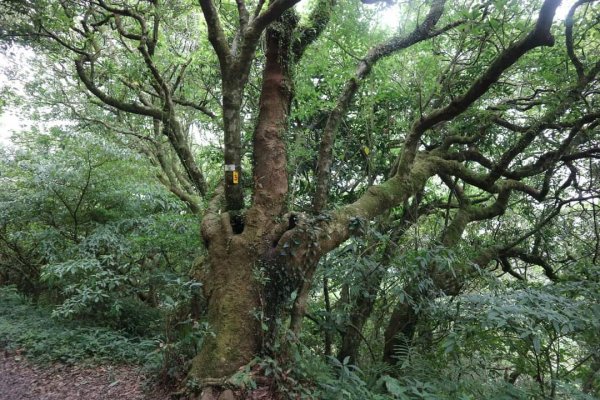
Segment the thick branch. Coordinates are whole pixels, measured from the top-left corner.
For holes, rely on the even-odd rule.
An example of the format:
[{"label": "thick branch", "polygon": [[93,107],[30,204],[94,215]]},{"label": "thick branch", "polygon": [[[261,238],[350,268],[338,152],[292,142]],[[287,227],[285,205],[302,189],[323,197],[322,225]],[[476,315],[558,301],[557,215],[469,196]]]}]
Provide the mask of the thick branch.
[{"label": "thick branch", "polygon": [[523,249],[519,248],[513,248],[503,253],[507,257],[517,258],[521,260],[526,263],[541,266],[545,274],[551,281],[556,282],[560,279],[554,270],[545,259],[538,255],[528,253],[528,252]]},{"label": "thick branch", "polygon": [[487,220],[503,214],[507,208],[511,193],[510,189],[504,189],[499,194],[496,200],[493,204],[484,207],[467,205],[461,208],[457,213],[450,224],[444,232],[442,242],[445,247],[450,247],[456,244],[460,239],[465,229],[470,222]]},{"label": "thick branch", "polygon": [[260,207],[264,219],[263,223],[272,223],[273,217],[280,215],[283,209],[288,189],[288,178],[286,148],[284,141],[284,134],[288,124],[288,118],[292,94],[290,68],[292,61],[290,51],[294,28],[295,18],[286,14],[280,20],[281,27],[276,29],[267,28],[266,41],[266,61],[264,69],[261,91],[258,121],[253,138],[253,154],[254,168],[253,173],[254,187],[253,208]]},{"label": "thick branch", "polygon": [[333,8],[337,1],[335,0],[319,0],[311,12],[309,18],[309,22],[306,26],[302,26],[300,29],[297,40],[295,40],[293,46],[294,62],[298,62],[301,58],[306,48],[316,40],[325,29],[329,22]]},{"label": "thick branch", "polygon": [[351,235],[353,228],[351,222],[372,220],[376,216],[402,203],[420,191],[428,179],[436,173],[435,165],[425,160],[418,159],[410,173],[403,177],[397,175],[380,184],[371,187],[355,202],[339,209],[332,216],[332,220],[326,227],[320,240],[321,252],[325,253],[337,247]]},{"label": "thick branch", "polygon": [[173,148],[186,172],[199,194],[205,197],[207,188],[205,178],[200,168],[196,162],[188,141],[181,128],[180,124],[174,116],[171,116],[163,119],[164,129],[164,133],[168,138],[173,147]]},{"label": "thick branch", "polygon": [[380,59],[407,48],[417,43],[433,37],[432,31],[443,13],[445,0],[436,0],[432,6],[425,20],[406,36],[397,36],[369,50],[368,54],[359,64],[353,77],[347,81],[337,101],[336,105],[329,115],[321,140],[317,165],[317,175],[316,190],[313,200],[313,210],[318,213],[323,210],[327,202],[329,190],[334,141],[341,122],[349,107],[354,96],[357,91],[362,80],[367,77],[375,63]]},{"label": "thick branch", "polygon": [[247,34],[247,38],[258,38],[262,32],[265,30],[267,26],[282,16],[285,11],[291,8],[296,4],[300,2],[300,0],[273,0],[265,11],[254,19],[249,27]]},{"label": "thick branch", "polygon": [[414,123],[406,140],[404,149],[399,164],[398,173],[403,174],[407,172],[416,155],[416,151],[423,133],[438,123],[451,120],[464,112],[471,105],[488,91],[506,70],[517,62],[525,53],[539,46],[551,46],[555,43],[550,31],[556,8],[560,5],[560,0],[546,0],[540,9],[538,20],[533,30],[525,37],[512,45],[499,54],[491,64],[478,79],[474,81],[466,92],[452,100],[447,106],[440,108],[421,118]]},{"label": "thick branch", "polygon": [[246,27],[249,21],[249,13],[248,11],[244,0],[236,0],[238,11],[239,25],[241,30],[243,31]]},{"label": "thick branch", "polygon": [[[162,119],[162,113],[159,109],[152,108],[135,103],[122,101],[108,95],[99,89],[93,81],[93,72],[89,75],[85,70],[83,58],[80,58],[75,61],[76,70],[79,77],[89,91],[104,103],[125,112],[152,117],[155,118]],[[93,62],[90,69],[93,71]]]},{"label": "thick branch", "polygon": [[565,41],[568,55],[570,59],[576,70],[578,77],[580,80],[584,79],[584,69],[583,65],[575,53],[573,41],[573,35],[574,15],[576,11],[581,5],[592,2],[594,0],[579,0],[571,7],[569,11],[565,20]]},{"label": "thick branch", "polygon": [[208,38],[216,53],[219,60],[221,71],[223,73],[228,70],[231,63],[230,59],[231,55],[225,34],[221,25],[220,18],[212,0],[199,0],[200,5],[207,25],[208,34]]}]

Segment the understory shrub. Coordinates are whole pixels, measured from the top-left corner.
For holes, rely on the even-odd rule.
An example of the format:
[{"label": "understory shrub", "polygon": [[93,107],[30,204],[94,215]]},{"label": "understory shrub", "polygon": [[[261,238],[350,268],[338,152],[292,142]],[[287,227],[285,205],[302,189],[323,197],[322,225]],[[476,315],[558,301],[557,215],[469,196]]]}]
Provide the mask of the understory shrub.
[{"label": "understory shrub", "polygon": [[153,338],[132,337],[120,332],[104,327],[93,326],[79,321],[68,321],[61,319],[52,318],[50,309],[33,305],[26,299],[17,293],[15,287],[0,287],[0,345],[10,350],[19,350],[29,357],[40,362],[60,362],[72,364],[78,362],[95,362],[141,364],[147,362],[149,356],[157,347],[157,340]]}]

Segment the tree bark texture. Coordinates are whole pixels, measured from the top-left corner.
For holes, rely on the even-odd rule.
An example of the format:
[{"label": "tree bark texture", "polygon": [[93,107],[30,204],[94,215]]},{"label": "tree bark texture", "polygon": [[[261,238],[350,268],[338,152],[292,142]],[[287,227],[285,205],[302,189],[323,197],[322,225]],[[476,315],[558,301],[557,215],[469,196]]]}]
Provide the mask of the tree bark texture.
[{"label": "tree bark texture", "polygon": [[[262,336],[264,325],[271,326],[287,292],[291,293],[293,287],[281,293],[282,277],[294,274],[287,271],[288,260],[276,252],[277,245],[287,226],[276,219],[283,215],[285,199],[288,191],[286,151],[283,136],[286,130],[292,92],[289,71],[291,36],[296,21],[292,15],[286,14],[280,20],[267,30],[266,62],[263,75],[258,121],[254,134],[254,193],[252,205],[246,214],[243,228],[238,232],[231,226],[231,212],[219,214],[218,209],[220,205],[217,201],[213,210],[203,222],[203,236],[209,252],[204,291],[208,306],[207,318],[215,335],[207,339],[199,356],[194,359],[191,376],[203,378],[217,378],[230,375],[264,349],[264,341],[272,338]],[[225,181],[225,207],[230,210],[236,197],[228,187],[234,182]],[[268,282],[259,282],[254,277],[260,273],[267,273]],[[233,151],[230,161],[239,162],[235,157],[241,153]]]},{"label": "tree bark texture", "polygon": [[190,376],[202,379],[207,378],[218,378],[231,375],[242,365],[246,364],[259,352],[261,343],[259,313],[261,309],[260,297],[261,293],[260,282],[255,281],[252,274],[258,255],[240,235],[232,235],[227,242],[216,241],[209,247],[208,270],[205,277],[204,295],[207,305],[207,318],[213,335],[207,335],[200,354],[193,360]]}]

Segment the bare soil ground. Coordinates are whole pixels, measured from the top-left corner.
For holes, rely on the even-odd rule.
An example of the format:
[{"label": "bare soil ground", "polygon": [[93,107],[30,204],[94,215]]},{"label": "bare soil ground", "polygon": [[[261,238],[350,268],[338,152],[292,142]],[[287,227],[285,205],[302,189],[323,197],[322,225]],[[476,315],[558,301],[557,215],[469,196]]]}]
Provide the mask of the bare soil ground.
[{"label": "bare soil ground", "polygon": [[144,391],[143,378],[135,366],[96,366],[90,367],[55,364],[43,367],[32,364],[19,354],[10,354],[0,350],[0,400],[119,400],[123,399],[132,400],[168,400],[170,395],[156,391]]}]

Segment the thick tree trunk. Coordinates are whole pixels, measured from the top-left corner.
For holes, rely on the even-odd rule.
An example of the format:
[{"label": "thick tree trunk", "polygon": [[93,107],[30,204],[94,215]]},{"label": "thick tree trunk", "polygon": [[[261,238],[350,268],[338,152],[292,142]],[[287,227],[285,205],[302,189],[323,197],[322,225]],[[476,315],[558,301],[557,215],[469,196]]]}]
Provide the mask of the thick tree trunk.
[{"label": "thick tree trunk", "polygon": [[223,83],[223,110],[224,132],[224,167],[225,197],[227,210],[233,211],[243,209],[244,203],[242,185],[242,173],[241,158],[242,154],[241,141],[241,121],[240,112],[243,92],[237,77],[233,77],[225,76]]},{"label": "thick tree trunk", "polygon": [[[289,65],[291,34],[295,26],[295,16],[285,13],[279,26],[267,30],[266,62],[263,76],[258,121],[254,134],[254,189],[253,204],[246,213],[242,224],[237,220],[232,224],[230,213],[219,214],[219,204],[214,204],[203,222],[203,236],[209,251],[207,270],[204,276],[204,291],[208,304],[207,319],[214,333],[213,337],[207,337],[200,354],[194,359],[190,376],[202,380],[228,377],[262,351],[266,342],[274,337],[275,318],[286,298],[286,292],[291,293],[295,287],[289,287],[282,294],[280,286],[284,283],[295,282],[295,269],[287,268],[287,257],[279,257],[276,248],[281,236],[289,226],[278,222],[278,217],[282,216],[288,188],[286,153],[283,138],[286,129],[292,92]],[[238,210],[240,205],[241,182],[234,182],[232,171],[226,171],[225,203],[227,210]],[[229,122],[224,129],[230,129],[229,136],[234,137],[239,130],[239,121],[234,112],[236,95],[230,99],[231,107],[224,103],[225,120]],[[234,150],[225,154],[225,162],[239,165],[239,152],[235,145],[235,139],[228,147]],[[260,269],[269,276],[268,286],[255,280],[255,273]],[[269,326],[270,332],[263,331],[263,326]]]},{"label": "thick tree trunk", "polygon": [[212,244],[209,248],[208,270],[205,281],[204,292],[207,302],[207,319],[213,334],[206,337],[200,353],[193,361],[190,376],[202,380],[208,378],[220,378],[230,376],[241,366],[249,362],[260,350],[262,338],[260,325],[261,297],[261,284],[253,279],[253,269],[258,256],[246,240],[241,235],[232,235],[229,240]]},{"label": "thick tree trunk", "polygon": [[430,278],[432,282],[432,287],[424,291],[420,290],[417,282],[410,282],[405,286],[404,291],[407,294],[404,299],[397,304],[393,311],[385,331],[384,338],[384,348],[383,361],[390,364],[394,364],[398,362],[398,350],[405,346],[410,346],[415,335],[418,322],[422,315],[419,311],[425,303],[441,296],[455,296],[459,294],[463,285],[466,280],[466,272],[460,271],[459,267],[454,271],[438,271],[435,265],[431,265],[425,275]]},{"label": "thick tree trunk", "polygon": [[[464,283],[471,272],[462,269],[457,265],[453,270],[441,269],[433,262],[424,273],[432,282],[432,287],[424,291],[420,290],[416,281],[408,282],[403,291],[408,295],[396,305],[385,331],[385,337],[383,361],[394,365],[398,360],[397,355],[398,349],[404,346],[409,346],[415,334],[417,324],[421,316],[420,305],[432,300],[441,295],[454,296],[459,294]],[[459,243],[465,229],[470,222],[489,217],[500,215],[504,210],[508,201],[510,193],[501,193],[496,202],[489,206],[472,207],[468,204],[463,204],[464,200],[459,188],[454,188],[462,207],[454,216],[451,222],[442,233],[440,241],[444,247],[451,248]]]},{"label": "thick tree trunk", "polygon": [[[342,344],[337,358],[341,360],[349,356],[351,361],[356,362],[360,345],[363,339],[362,332],[364,325],[372,313],[380,288],[381,283],[389,267],[393,262],[397,249],[396,243],[419,218],[422,213],[426,214],[429,207],[420,208],[424,195],[424,189],[421,189],[414,197],[411,203],[405,202],[403,214],[399,222],[395,227],[390,238],[390,243],[387,244],[381,260],[375,269],[362,272],[360,295],[352,302],[350,316],[350,323],[347,327],[345,333],[342,337]],[[389,362],[393,361],[393,349],[399,344],[394,337],[394,333],[397,329],[392,315],[392,320],[386,331],[384,351],[384,361]],[[383,234],[391,229],[392,225],[388,222],[380,222],[378,230]],[[401,322],[410,334],[411,327]],[[402,311],[400,311],[396,319],[401,317]]]},{"label": "thick tree trunk", "polygon": [[358,356],[361,342],[363,337],[362,332],[364,326],[372,311],[376,297],[376,293],[366,296],[362,296],[357,300],[353,307],[353,312],[347,325],[346,323],[346,330],[342,338],[341,346],[337,357],[341,362],[348,356],[351,363],[356,363]]},{"label": "thick tree trunk", "polygon": [[398,304],[393,311],[384,335],[384,344],[383,361],[391,365],[395,364],[399,361],[398,357],[400,349],[405,346],[410,346],[410,342],[413,338],[415,332],[418,319],[418,315],[413,306],[405,301]]},{"label": "thick tree trunk", "polygon": [[351,303],[351,311],[348,322],[345,328],[345,332],[342,338],[341,345],[337,357],[341,362],[348,356],[351,363],[356,363],[358,356],[361,343],[363,340],[363,336],[362,332],[365,324],[372,313],[375,303],[385,271],[384,269],[379,267],[371,271],[361,271],[360,280],[364,281],[360,288],[356,297]]}]

